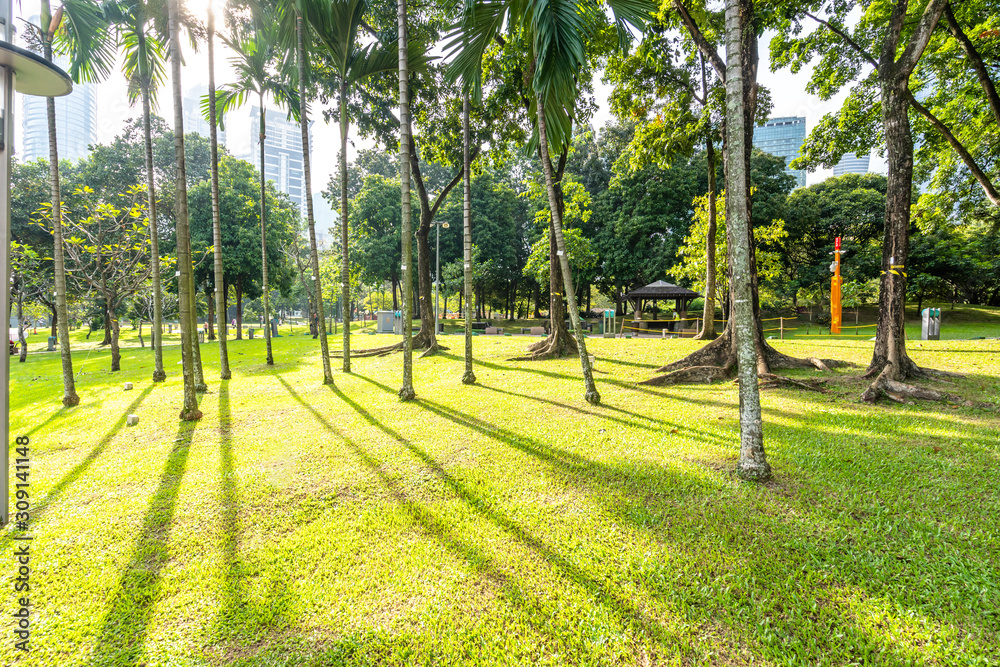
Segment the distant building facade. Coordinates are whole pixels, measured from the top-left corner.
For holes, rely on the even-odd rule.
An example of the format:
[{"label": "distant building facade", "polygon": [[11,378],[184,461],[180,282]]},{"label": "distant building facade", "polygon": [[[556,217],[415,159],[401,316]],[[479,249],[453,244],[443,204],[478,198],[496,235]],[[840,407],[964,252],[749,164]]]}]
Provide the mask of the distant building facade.
[{"label": "distant building facade", "polygon": [[[197,86],[187,91],[184,97],[182,106],[183,112],[184,129],[185,133],[195,133],[210,139],[210,125],[203,115],[202,110],[202,100],[208,93],[208,86]],[[218,128],[217,133],[218,143],[224,146],[226,137],[224,129]]]},{"label": "distant building facade", "polygon": [[[59,159],[78,160],[89,155],[89,145],[97,141],[97,94],[94,84],[74,84],[73,90],[69,95],[55,98],[56,131]],[[24,95],[23,100],[22,126],[23,130],[23,144],[18,152],[22,161],[26,162],[49,157],[49,140],[46,104],[46,98]],[[68,60],[57,57],[55,63],[64,70],[68,69]]]},{"label": "distant building facade", "polygon": [[[266,137],[264,145],[264,158],[265,164],[263,170],[265,179],[274,181],[277,189],[288,194],[304,214],[305,210],[305,189],[300,124],[288,119],[286,112],[268,109],[265,117]],[[250,154],[245,158],[260,170],[259,124],[260,120],[260,107],[252,106],[250,112]]]},{"label": "distant building facade", "polygon": [[785,158],[786,164],[786,171],[796,179],[797,187],[804,187],[806,183],[806,171],[789,169],[787,165],[793,160],[800,156],[800,151],[806,136],[806,117],[779,117],[768,120],[763,126],[754,127],[753,146],[770,154]]},{"label": "distant building facade", "polygon": [[854,173],[861,174],[868,173],[870,161],[870,153],[863,156],[859,155],[845,155],[838,164],[834,166],[833,173],[834,177]]}]

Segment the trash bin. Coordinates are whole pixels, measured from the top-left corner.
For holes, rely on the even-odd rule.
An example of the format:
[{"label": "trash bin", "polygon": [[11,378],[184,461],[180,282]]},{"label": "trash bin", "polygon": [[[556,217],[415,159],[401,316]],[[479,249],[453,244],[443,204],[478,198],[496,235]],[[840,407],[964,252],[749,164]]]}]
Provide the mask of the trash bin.
[{"label": "trash bin", "polygon": [[941,312],[940,308],[926,308],[921,311],[922,317],[922,321],[921,340],[940,340],[940,332]]},{"label": "trash bin", "polygon": [[204,344],[206,340],[205,332],[203,331],[199,331],[199,342],[200,344]]},{"label": "trash bin", "polygon": [[48,336],[48,351],[54,351],[57,343],[57,338],[54,336]]},{"label": "trash bin", "polygon": [[254,337],[255,329],[251,327],[251,328],[248,329],[248,338],[250,339],[254,339]]}]

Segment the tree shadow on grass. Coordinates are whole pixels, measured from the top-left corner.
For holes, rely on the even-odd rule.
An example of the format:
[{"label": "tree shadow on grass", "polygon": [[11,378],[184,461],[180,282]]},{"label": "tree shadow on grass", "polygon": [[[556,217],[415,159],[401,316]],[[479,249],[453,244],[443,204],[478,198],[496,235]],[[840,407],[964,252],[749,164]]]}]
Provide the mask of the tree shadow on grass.
[{"label": "tree shadow on grass", "polygon": [[598,409],[619,412],[640,419],[646,420],[661,425],[657,427],[631,419],[615,417],[593,410],[588,410],[578,406],[553,400],[489,386],[480,382],[477,386],[487,390],[516,397],[532,400],[573,411],[587,416],[614,422],[626,427],[639,428],[654,432],[662,432],[662,427],[679,430],[683,429],[685,433],[696,433],[704,440],[715,439],[717,445],[722,446],[733,444],[725,440],[719,435],[685,425],[659,418],[646,416],[631,412],[602,402]]},{"label": "tree shadow on grass", "polygon": [[[742,625],[716,597],[726,597],[731,586],[743,592],[733,604],[740,615],[752,620],[745,630],[757,645],[754,652],[777,659],[787,655],[785,645],[817,655],[836,648],[830,622],[847,632],[854,650],[880,653],[901,663],[912,658],[877,627],[867,627],[850,606],[830,601],[832,614],[811,615],[808,611],[809,595],[838,599],[807,576],[813,568],[835,566],[829,586],[850,591],[859,600],[885,601],[888,614],[897,614],[902,625],[923,617],[913,627],[945,625],[940,631],[947,637],[947,625],[966,626],[973,606],[953,611],[933,607],[897,587],[887,587],[876,569],[861,577],[855,568],[877,553],[883,569],[891,563],[898,577],[913,578],[901,553],[920,544],[908,535],[895,536],[883,525],[884,515],[873,517],[871,526],[855,536],[857,528],[832,508],[811,513],[809,504],[795,502],[788,496],[763,490],[762,494],[734,492],[705,483],[679,489],[680,498],[669,496],[684,484],[684,473],[657,466],[598,463],[423,398],[414,403],[455,423],[538,458],[575,483],[588,487],[617,521],[646,531],[692,555],[690,564],[678,557],[657,566],[654,579],[634,581],[648,590],[653,597],[716,610],[715,614],[705,613],[704,622],[711,625],[729,623],[737,630]],[[467,490],[454,478],[451,487],[468,502],[561,569],[559,555],[529,534],[519,535],[520,527],[489,506],[479,508],[461,494]],[[962,593],[963,584],[934,571],[923,590],[948,589],[947,599],[969,601],[969,595]],[[698,580],[687,580],[692,571],[708,571],[722,591],[705,595]],[[753,631],[754,624],[764,624],[787,635],[781,644],[775,644]],[[997,630],[981,614],[972,623],[987,646]],[[367,414],[366,419],[413,451],[415,447]],[[957,650],[976,656],[983,640],[972,639]],[[977,561],[944,552],[940,557],[955,559],[964,571]],[[834,485],[834,493],[858,494],[858,484]],[[847,559],[845,549],[861,540],[871,544]],[[735,521],[745,524],[745,530],[729,531],[724,524]],[[872,541],[870,531],[875,527],[890,532]],[[390,394],[392,390],[368,378],[355,374]],[[796,613],[787,617],[782,605],[789,605]],[[701,563],[699,554],[705,548],[709,559]],[[600,599],[604,589],[587,589]],[[413,453],[433,467],[420,450]],[[813,431],[803,423],[804,433]]]},{"label": "tree shadow on grass", "polygon": [[[257,640],[266,632],[277,630],[287,625],[287,613],[291,599],[291,589],[288,585],[288,579],[282,568],[272,573],[265,597],[260,601],[252,601],[247,591],[247,568],[240,556],[240,544],[243,533],[241,518],[242,505],[233,456],[232,414],[230,405],[229,380],[220,380],[218,394],[219,416],[219,493],[221,509],[220,523],[221,527],[220,545],[222,556],[223,585],[212,631],[214,636],[227,640],[246,638]],[[278,563],[284,563],[286,559],[278,559]]]},{"label": "tree shadow on grass", "polygon": [[150,502],[130,558],[115,590],[88,664],[96,666],[143,665],[142,657],[150,619],[160,591],[162,569],[169,559],[169,541],[181,482],[186,469],[192,436],[197,426],[197,422],[181,422],[178,432],[178,441],[171,451],[161,474],[158,487]]},{"label": "tree shadow on grass", "polygon": [[[77,480],[103,452],[112,439],[125,426],[128,415],[132,413],[153,390],[154,385],[150,383],[129,405],[122,413],[122,415],[111,427],[84,458],[47,491],[46,495],[37,502],[31,511],[32,522],[36,522],[73,482]],[[0,539],[0,551],[10,543],[11,537],[9,532]],[[50,417],[45,423],[62,414],[61,410]]]},{"label": "tree shadow on grass", "polygon": [[[630,599],[606,582],[594,578],[566,557],[505,514],[502,509],[484,500],[456,477],[447,472],[432,456],[396,431],[376,419],[366,410],[335,386],[330,389],[342,400],[372,425],[401,444],[426,466],[459,498],[478,514],[500,528],[557,570],[561,575],[587,591],[599,605],[614,616],[623,627],[629,627],[665,646],[667,641],[677,639],[664,626],[651,618]],[[584,469],[602,468],[602,466],[576,454],[535,443],[531,454],[551,461],[559,461],[561,465]],[[447,419],[456,420],[441,406],[432,404],[424,398],[416,403]],[[390,392],[389,388],[363,376],[358,376]],[[478,430],[484,429],[482,425],[475,425],[467,422],[462,425]],[[524,452],[528,448],[521,443],[513,445]]]},{"label": "tree shadow on grass", "polygon": [[[343,431],[337,428],[312,406],[305,401],[281,376],[277,377],[293,399],[312,415],[314,419],[329,432],[341,440],[381,482],[395,501],[404,509],[421,531],[464,560],[470,567],[505,593],[510,602],[525,608],[528,613],[527,618],[535,630],[557,642],[560,637],[553,636],[547,613],[543,611],[541,601],[530,594],[530,587],[521,585],[512,577],[488,554],[472,542],[463,539],[448,522],[419,502],[410,498],[399,481],[388,473],[383,462],[373,456],[362,446]],[[335,394],[358,412],[365,419],[407,446],[435,471],[447,475],[429,456],[401,439],[391,429],[387,430],[367,412],[334,385],[328,385]],[[474,502],[474,509],[484,508],[484,503],[460,487],[466,494],[463,499]]]}]

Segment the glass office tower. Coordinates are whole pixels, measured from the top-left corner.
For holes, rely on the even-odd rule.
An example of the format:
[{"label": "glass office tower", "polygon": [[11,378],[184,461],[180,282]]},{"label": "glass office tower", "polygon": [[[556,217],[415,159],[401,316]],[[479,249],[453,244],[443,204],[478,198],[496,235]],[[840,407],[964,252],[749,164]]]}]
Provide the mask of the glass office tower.
[{"label": "glass office tower", "polygon": [[768,120],[764,126],[758,126],[754,127],[753,143],[755,147],[773,155],[785,158],[786,171],[795,178],[797,187],[804,187],[806,183],[806,172],[802,170],[794,170],[787,167],[788,163],[798,157],[806,135],[806,117],[780,117]]}]

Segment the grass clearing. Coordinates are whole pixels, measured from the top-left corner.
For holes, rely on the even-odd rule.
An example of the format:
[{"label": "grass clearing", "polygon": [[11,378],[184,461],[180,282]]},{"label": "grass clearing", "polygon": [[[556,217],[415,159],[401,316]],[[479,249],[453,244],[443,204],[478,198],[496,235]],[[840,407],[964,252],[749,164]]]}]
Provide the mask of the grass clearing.
[{"label": "grass clearing", "polygon": [[[588,340],[602,405],[585,404],[578,359],[512,363],[529,338],[475,337],[477,386],[462,386],[461,337],[442,337],[449,352],[415,362],[416,402],[398,403],[400,355],[355,360],[353,375],[336,374],[336,387],[323,387],[317,341],[299,333],[274,340],[275,368],[264,366],[264,340],[230,341],[233,380],[219,382],[216,344],[201,347],[211,391],[201,397],[202,421],[180,424],[179,348],[165,347],[166,382],[153,386],[151,350],[124,346],[121,373],[110,374],[107,349],[84,350],[76,360],[81,405],[62,409],[59,355],[40,353],[12,366],[11,434],[32,437],[32,652],[16,656],[9,633],[0,647],[0,663],[20,665],[508,665],[863,664],[998,665],[1000,660],[1000,421],[997,411],[941,404],[863,406],[857,368],[835,371],[829,395],[783,389],[763,391],[766,445],[777,481],[764,487],[738,483],[733,474],[738,447],[737,394],[731,383],[667,388],[636,386],[659,365],[697,348],[695,340]],[[966,379],[938,387],[978,401],[1000,397],[1000,346],[996,340],[911,342],[911,355],[922,365],[966,372]],[[776,340],[783,352],[867,362],[872,343],[855,340]],[[12,534],[4,530],[0,589],[13,590]],[[391,336],[362,336],[352,347],[371,347],[397,340]],[[10,620],[14,595],[6,594],[0,612]],[[123,425],[130,412],[141,416],[137,427]]]}]

